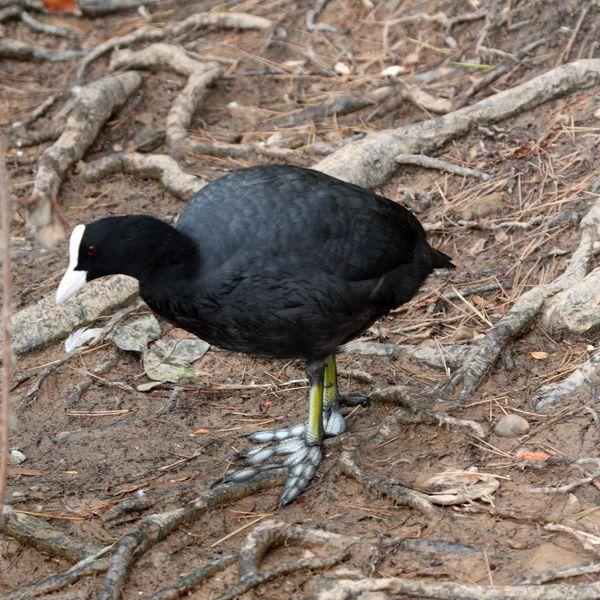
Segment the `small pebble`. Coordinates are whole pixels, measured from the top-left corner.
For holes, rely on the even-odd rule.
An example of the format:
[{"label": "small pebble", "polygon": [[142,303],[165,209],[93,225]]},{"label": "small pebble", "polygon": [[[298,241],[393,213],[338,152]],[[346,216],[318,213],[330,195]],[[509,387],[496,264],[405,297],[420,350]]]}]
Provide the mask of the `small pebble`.
[{"label": "small pebble", "polygon": [[16,449],[12,449],[10,453],[10,457],[12,462],[15,464],[19,464],[23,463],[26,459],[26,457],[23,453]]},{"label": "small pebble", "polygon": [[527,421],[521,416],[514,414],[510,414],[502,417],[495,426],[494,431],[498,436],[509,438],[519,437],[525,434],[529,431],[530,427]]}]

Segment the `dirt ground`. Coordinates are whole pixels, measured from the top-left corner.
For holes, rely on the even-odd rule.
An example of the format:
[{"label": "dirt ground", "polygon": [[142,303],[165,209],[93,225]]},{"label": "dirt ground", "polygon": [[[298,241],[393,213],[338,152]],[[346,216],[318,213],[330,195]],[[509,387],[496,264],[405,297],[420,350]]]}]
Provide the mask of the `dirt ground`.
[{"label": "dirt ground", "polygon": [[[565,463],[536,465],[536,456],[599,457],[598,397],[590,389],[544,415],[535,411],[530,398],[540,386],[563,377],[587,359],[600,337],[554,339],[538,325],[513,343],[465,408],[443,405],[452,415],[482,423],[491,434],[483,441],[463,429],[421,424],[398,424],[388,442],[358,452],[357,461],[364,473],[418,487],[430,476],[451,468],[497,474],[500,485],[488,502],[436,507],[433,519],[340,472],[339,451],[373,432],[394,407],[383,402],[349,410],[349,436],[329,450],[311,488],[289,506],[275,509],[278,486],[209,511],[194,522],[180,526],[132,567],[124,589],[124,598],[148,597],[194,568],[237,549],[251,529],[269,517],[366,539],[379,550],[355,549],[344,563],[316,572],[303,570],[271,580],[240,598],[304,598],[314,592],[315,582],[344,570],[354,576],[403,577],[421,580],[498,585],[519,583],[550,570],[592,563],[598,556],[566,531],[549,531],[544,525],[552,522],[600,536],[600,479],[565,493],[531,493],[530,488],[562,485],[590,474]],[[47,377],[26,407],[20,404],[44,367],[65,356],[62,342],[17,357],[14,380],[29,376],[13,393],[14,422],[9,443],[27,457],[10,471],[6,502],[97,548],[116,542],[143,516],[179,507],[228,470],[233,452],[245,444],[239,437],[256,429],[290,425],[306,418],[304,365],[211,350],[193,366],[198,376],[184,383],[168,412],[152,417],[171,397],[171,383],[144,393],[134,389],[147,380],[137,354],[120,351],[115,366],[99,377],[89,373],[115,350],[109,341],[79,353]],[[433,275],[415,299],[369,331],[370,341],[440,346],[485,333],[523,292],[560,274],[578,239],[578,223],[593,197],[584,190],[598,173],[600,88],[579,91],[445,145],[438,158],[474,167],[492,176],[488,181],[405,165],[378,192],[410,206],[424,223],[444,222],[430,233],[432,244],[452,256],[458,266],[449,279]],[[399,64],[407,75],[454,63],[471,63],[484,19],[460,23],[447,32],[436,23],[420,21],[389,26],[384,48],[384,23],[417,12],[457,15],[487,3],[432,0],[373,2],[330,0],[315,20],[337,28],[307,31],[306,16],[312,1],[225,2],[228,10],[262,15],[278,23],[273,31],[201,30],[193,35],[195,53],[233,59],[194,117],[195,135],[228,142],[266,140],[277,131],[296,131],[299,164],[314,164],[321,156],[311,154],[315,139],[336,147],[353,136],[427,119],[432,115],[397,97],[346,115],[324,117],[296,127],[273,128],[268,121],[348,91],[361,94],[387,83],[382,69]],[[480,62],[497,67],[509,54],[544,36],[546,41],[470,102],[518,84],[564,61],[599,56],[599,13],[593,8],[580,19],[586,2],[511,2],[497,4],[512,11],[506,24],[490,28]],[[14,311],[54,293],[67,262],[65,241],[51,249],[42,248],[25,230],[25,211],[40,155],[48,143],[8,151],[11,188],[17,207],[14,231]],[[173,219],[183,204],[153,181],[117,174],[86,184],[73,169],[63,181],[59,198],[65,216],[72,225],[108,215],[142,213]],[[144,71],[142,87],[103,129],[84,161],[130,146],[142,126],[164,130],[167,113],[185,78],[166,70]],[[54,63],[2,59],[0,66],[0,124],[9,139],[13,121],[22,120],[53,93],[69,94],[78,60]],[[86,48],[146,24],[135,10],[92,19],[67,15],[41,15],[39,19],[76,30],[83,36],[75,41],[36,32],[18,19],[2,22],[4,35],[55,50]],[[342,376],[342,390],[367,393],[375,387],[402,384],[423,395],[447,373],[401,357],[341,354],[338,368],[368,372],[373,384]],[[73,563],[0,534],[0,589],[5,592],[67,569]],[[271,161],[265,158],[237,159],[189,153],[182,164],[186,171],[212,180],[233,169]],[[437,98],[458,99],[486,70],[471,64],[422,88]],[[171,0],[148,9],[155,24],[224,6],[220,2]],[[232,565],[190,592],[190,598],[215,598],[234,585],[236,570]],[[506,413],[518,413],[530,423],[529,433],[517,438],[500,438],[492,429]],[[266,569],[326,550],[283,546],[264,557]],[[460,227],[458,219],[481,219],[493,223],[537,218],[530,226],[493,229]],[[97,597],[103,575],[84,578],[67,589],[77,597]],[[108,73],[106,55],[90,65],[86,82]],[[419,188],[430,202],[412,202],[400,187]],[[63,100],[30,127],[42,130]],[[137,499],[147,500],[132,511],[107,512]],[[594,574],[566,579],[567,583],[587,583],[598,577]],[[69,395],[78,383],[93,382],[81,396]],[[163,336],[183,335],[161,321]],[[497,289],[476,293],[469,291],[495,282]],[[464,298],[439,299],[458,289]],[[152,152],[167,153],[164,143]]]}]

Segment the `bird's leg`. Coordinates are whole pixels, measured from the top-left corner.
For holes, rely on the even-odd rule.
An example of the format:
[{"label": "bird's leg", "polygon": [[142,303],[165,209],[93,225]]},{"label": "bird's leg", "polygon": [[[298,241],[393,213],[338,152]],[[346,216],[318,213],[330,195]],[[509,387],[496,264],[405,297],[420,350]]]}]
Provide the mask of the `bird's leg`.
[{"label": "bird's leg", "polygon": [[345,424],[339,408],[341,405],[346,406],[358,406],[356,405],[368,406],[369,402],[367,396],[363,395],[340,395],[337,380],[337,371],[335,355],[332,354],[325,358],[324,399],[324,413],[325,435],[339,435],[345,431]]},{"label": "bird's leg", "polygon": [[335,355],[326,356],[325,362],[323,392],[323,413],[324,429],[325,435],[332,436],[339,435],[345,432],[346,428],[345,421],[340,411],[338,386],[337,381],[337,371]]},{"label": "bird's leg", "polygon": [[[309,383],[309,412],[308,421],[304,424],[285,429],[257,432],[249,436],[250,440],[259,444],[256,448],[238,453],[237,458],[244,460],[249,468],[226,475],[215,483],[247,481],[259,473],[275,468],[288,467],[288,477],[280,495],[279,504],[283,505],[289,503],[302,493],[314,475],[322,459],[323,421],[323,393],[325,362],[321,360],[310,360],[307,365],[307,372]],[[287,455],[283,461],[273,464],[266,462],[280,455]],[[268,444],[275,441],[273,445]]]}]

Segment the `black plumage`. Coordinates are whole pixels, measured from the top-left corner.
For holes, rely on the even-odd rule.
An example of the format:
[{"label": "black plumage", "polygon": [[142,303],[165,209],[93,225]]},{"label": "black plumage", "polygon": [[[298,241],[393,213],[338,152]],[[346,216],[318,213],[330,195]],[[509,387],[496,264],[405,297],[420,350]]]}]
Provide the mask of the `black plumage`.
[{"label": "black plumage", "polygon": [[[184,210],[175,227],[149,216],[109,217],[84,226],[75,271],[85,271],[87,280],[113,273],[128,274],[139,279],[141,295],[152,310],[178,326],[221,348],[268,357],[307,359],[311,391],[318,385],[335,386],[335,363],[326,363],[341,345],[360,334],[380,317],[411,298],[434,268],[453,267],[449,257],[429,245],[423,228],[411,211],[375,193],[313,170],[290,166],[276,165],[237,170],[201,189]],[[343,430],[343,419],[338,411],[337,388],[334,396],[325,397],[321,407],[318,395],[311,396],[311,410],[323,411],[328,424],[320,425],[315,419],[302,429],[302,442],[297,431],[255,438],[269,441],[295,438],[294,451],[280,445],[279,453],[294,453],[298,475],[291,476],[281,502],[287,502],[302,491],[321,460],[321,452],[305,450],[320,444],[323,433],[333,435]]]},{"label": "black plumage", "polygon": [[316,171],[297,167],[278,165],[237,170],[203,188],[186,207],[174,229],[160,221],[146,216],[110,217],[87,225],[81,248],[93,245],[100,251],[91,257],[83,255],[82,269],[89,262],[88,280],[112,272],[128,274],[140,279],[140,295],[157,314],[213,344],[230,350],[270,357],[324,357],[369,327],[375,320],[411,298],[434,268],[452,266],[449,257],[428,245],[423,228],[414,215],[404,207],[374,193]]}]

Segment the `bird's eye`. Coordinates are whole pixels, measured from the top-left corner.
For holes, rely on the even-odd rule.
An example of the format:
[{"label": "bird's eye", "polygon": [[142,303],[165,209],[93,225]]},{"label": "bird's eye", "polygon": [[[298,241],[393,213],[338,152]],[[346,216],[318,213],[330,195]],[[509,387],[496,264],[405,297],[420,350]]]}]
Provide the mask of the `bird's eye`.
[{"label": "bird's eye", "polygon": [[92,255],[96,254],[97,250],[95,246],[89,246],[87,249],[87,253],[88,255]]}]

